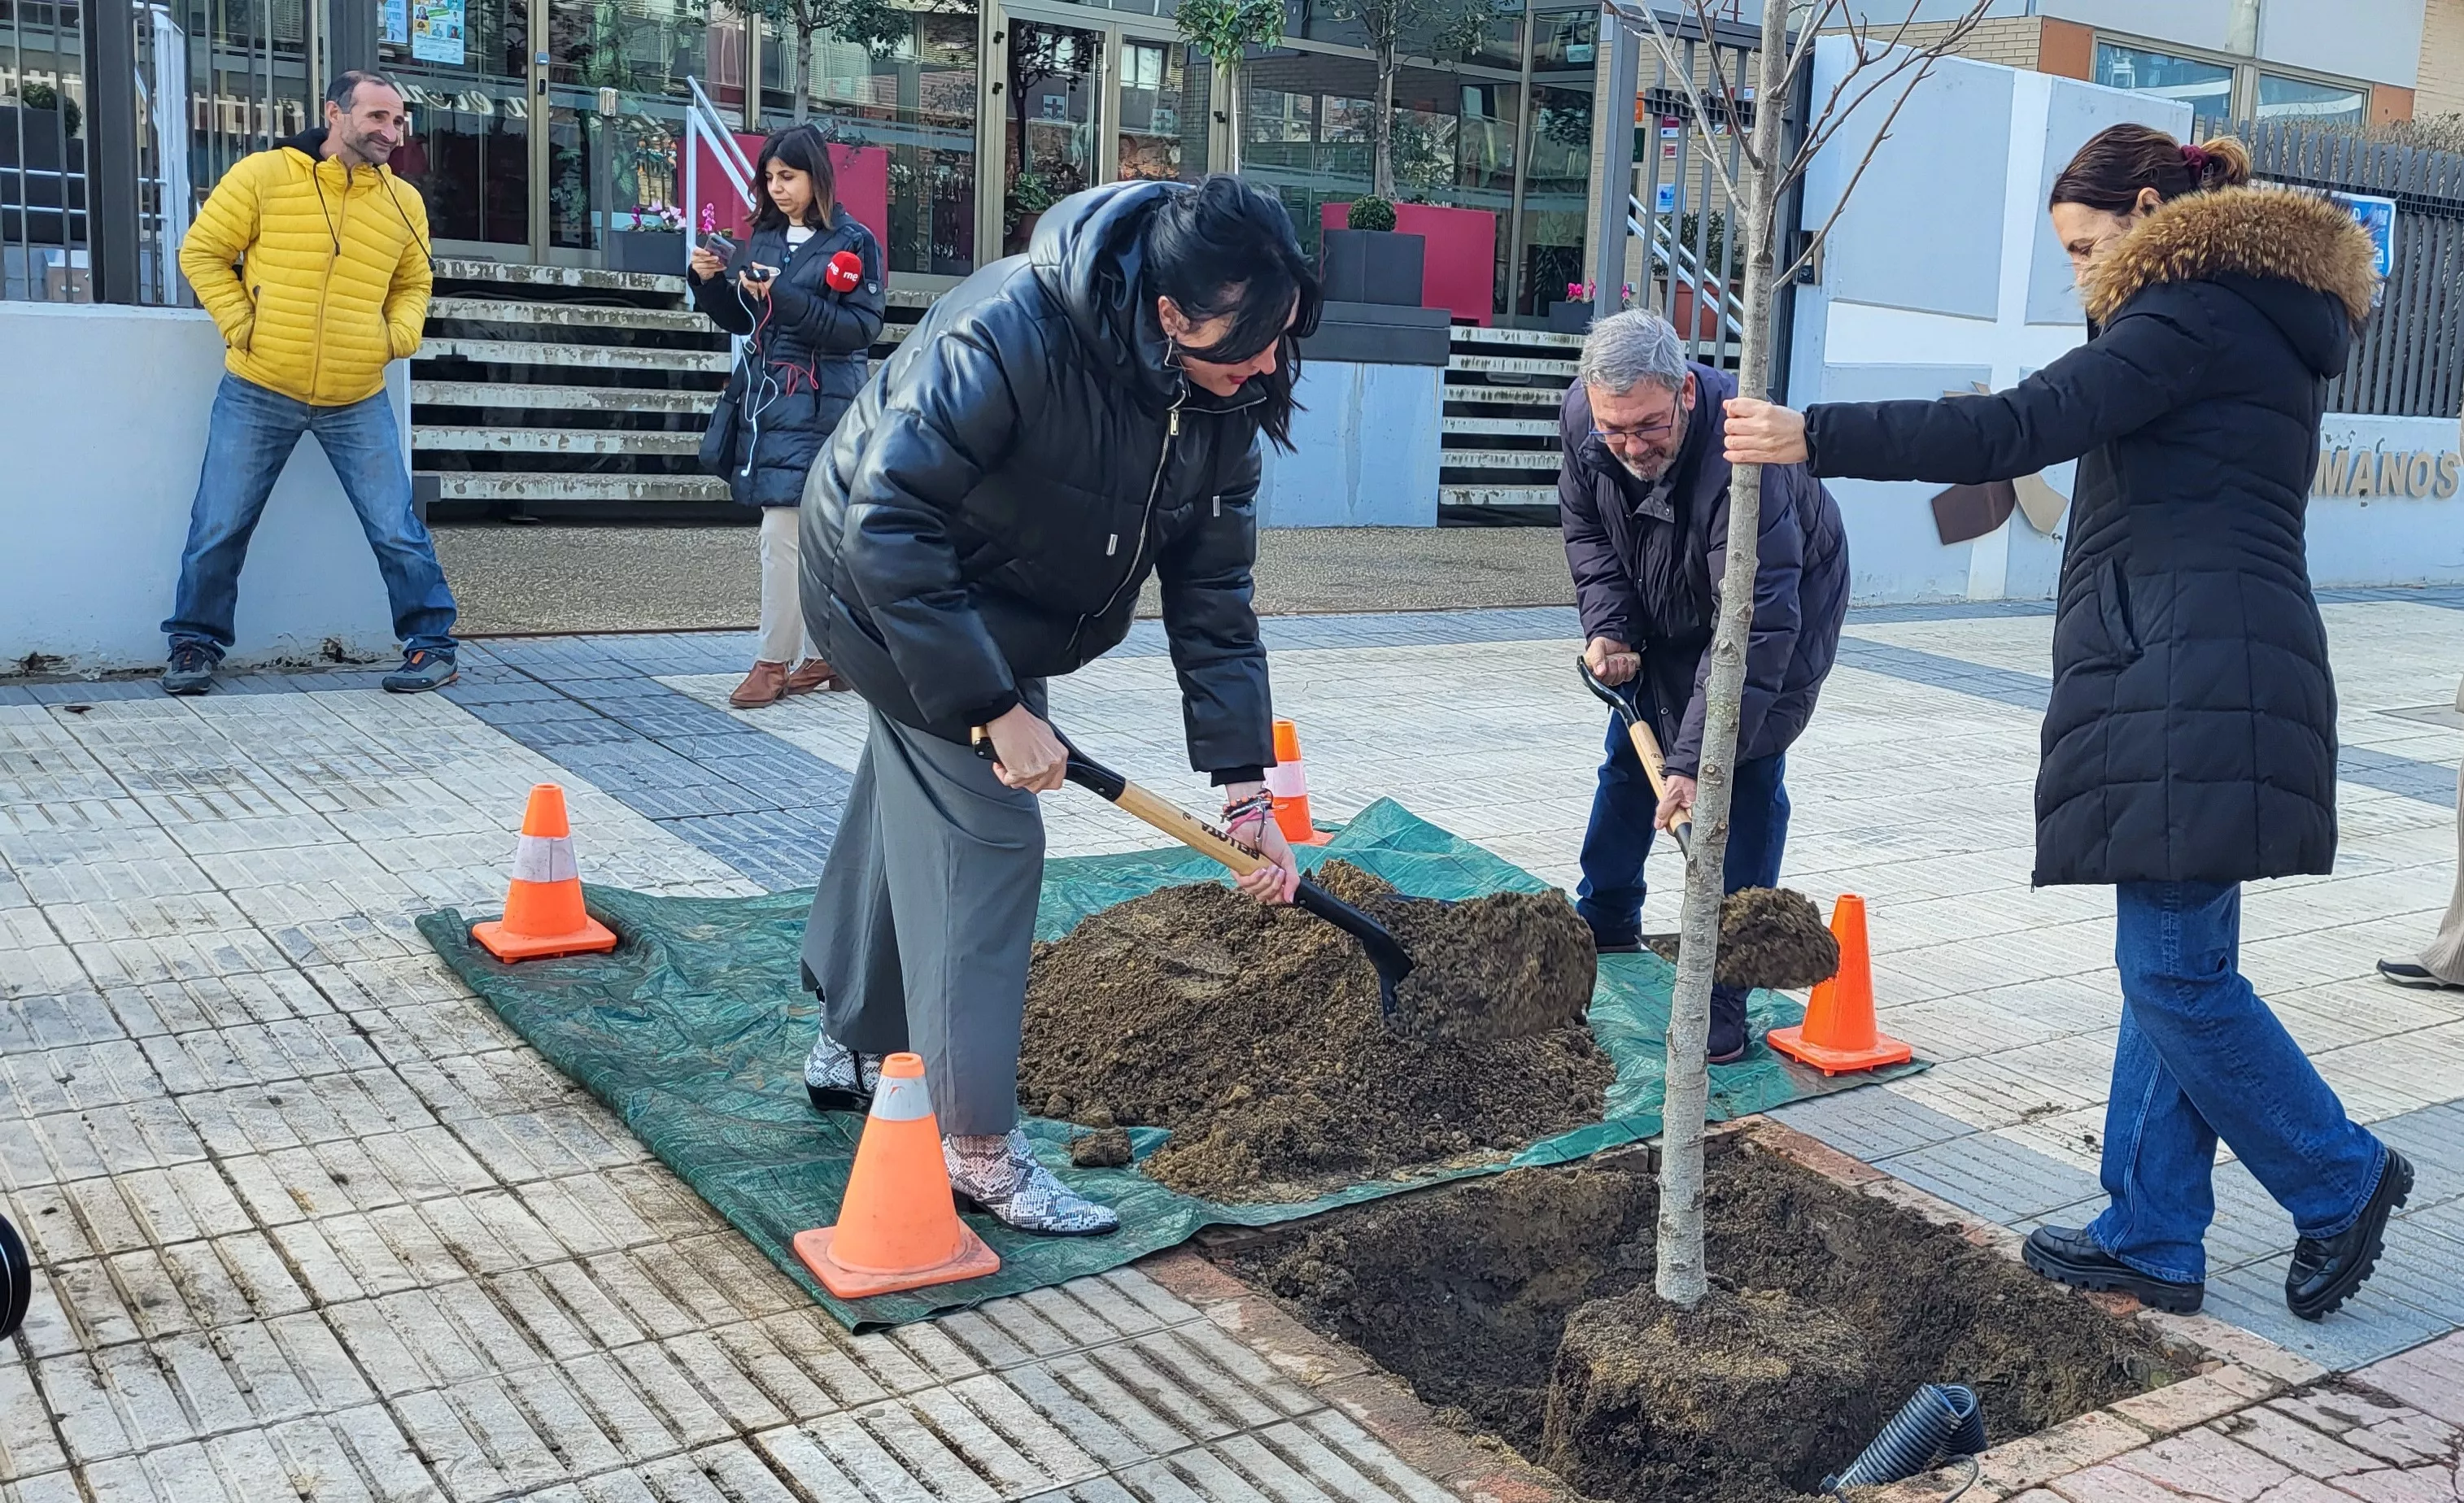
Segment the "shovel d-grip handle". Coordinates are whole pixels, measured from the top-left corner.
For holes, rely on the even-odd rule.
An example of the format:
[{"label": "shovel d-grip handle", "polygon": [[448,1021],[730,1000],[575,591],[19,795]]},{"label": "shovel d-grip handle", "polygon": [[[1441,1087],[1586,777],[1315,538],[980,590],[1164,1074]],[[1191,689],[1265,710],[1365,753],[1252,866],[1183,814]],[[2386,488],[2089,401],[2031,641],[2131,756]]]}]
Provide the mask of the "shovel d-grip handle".
[{"label": "shovel d-grip handle", "polygon": [[[1664,800],[1666,794],[1664,755],[1654,731],[1628,692],[1607,685],[1595,675],[1585,657],[1578,655],[1575,661],[1579,675],[1595,696],[1611,706],[1624,725],[1656,796]],[[1692,829],[1690,817],[1680,818],[1669,830],[1683,856],[1690,860]]]},{"label": "shovel d-grip handle", "polygon": [[[1067,754],[1065,778],[1093,793],[1161,832],[1220,862],[1239,876],[1271,863],[1260,852],[1080,752],[1057,728],[1053,730]],[[1293,905],[1347,932],[1360,942],[1379,973],[1381,1011],[1391,1018],[1397,1010],[1396,986],[1413,970],[1414,962],[1392,933],[1372,917],[1303,877],[1293,893]],[[978,755],[991,761],[997,755],[987,729],[979,726],[971,730],[971,742]]]}]

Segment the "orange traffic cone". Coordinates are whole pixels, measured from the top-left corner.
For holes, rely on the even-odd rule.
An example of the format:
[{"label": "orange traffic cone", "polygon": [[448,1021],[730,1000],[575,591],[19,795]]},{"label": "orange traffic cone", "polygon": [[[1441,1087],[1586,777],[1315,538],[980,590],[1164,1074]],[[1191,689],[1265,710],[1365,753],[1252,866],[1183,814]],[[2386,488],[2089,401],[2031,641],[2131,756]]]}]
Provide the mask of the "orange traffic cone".
[{"label": "orange traffic cone", "polygon": [[1860,896],[1843,893],[1836,904],[1830,926],[1839,945],[1840,960],[1836,975],[1815,985],[1801,1025],[1771,1030],[1766,1039],[1772,1048],[1831,1076],[1910,1060],[1911,1046],[1877,1032],[1864,904]]},{"label": "orange traffic cone", "polygon": [[840,1218],[834,1225],[797,1232],[791,1245],[799,1257],[832,1295],[854,1298],[983,1276],[999,1271],[1001,1259],[957,1214],[939,1134],[919,1055],[902,1052],[887,1056],[842,1201]]},{"label": "orange traffic cone", "polygon": [[531,790],[502,919],[473,925],[471,937],[503,962],[613,950],[617,936],[587,915],[573,851],[563,791],[557,783],[540,783]]},{"label": "orange traffic cone", "polygon": [[1295,722],[1280,718],[1273,721],[1273,747],[1277,764],[1265,771],[1266,783],[1274,796],[1276,821],[1288,845],[1325,844],[1331,837],[1317,831],[1312,823],[1305,770]]}]

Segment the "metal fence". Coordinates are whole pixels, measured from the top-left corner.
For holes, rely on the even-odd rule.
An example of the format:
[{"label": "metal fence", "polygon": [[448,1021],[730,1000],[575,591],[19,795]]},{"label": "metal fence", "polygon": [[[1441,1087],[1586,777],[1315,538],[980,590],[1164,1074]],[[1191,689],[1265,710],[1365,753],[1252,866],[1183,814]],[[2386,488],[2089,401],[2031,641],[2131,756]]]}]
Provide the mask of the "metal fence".
[{"label": "metal fence", "polygon": [[2329,410],[2372,415],[2454,417],[2464,405],[2464,154],[2373,139],[2353,130],[2286,121],[2240,124],[2233,132],[2251,145],[2256,177],[2282,184],[2392,199],[2395,204],[2392,266],[2377,307],[2361,332],[2350,365],[2329,387]]},{"label": "metal fence", "polygon": [[84,47],[81,6],[46,0],[0,0],[0,299],[83,300],[88,295]]}]

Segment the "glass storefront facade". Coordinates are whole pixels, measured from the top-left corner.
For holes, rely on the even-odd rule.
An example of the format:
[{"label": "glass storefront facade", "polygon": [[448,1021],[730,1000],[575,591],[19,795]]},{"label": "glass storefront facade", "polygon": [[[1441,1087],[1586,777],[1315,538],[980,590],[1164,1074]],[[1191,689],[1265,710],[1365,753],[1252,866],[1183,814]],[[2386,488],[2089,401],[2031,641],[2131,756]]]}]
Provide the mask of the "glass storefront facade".
[{"label": "glass storefront facade", "polygon": [[[808,120],[872,174],[889,267],[903,288],[935,293],[994,257],[1022,250],[1049,204],[1083,187],[1130,178],[1198,179],[1237,152],[1243,174],[1284,198],[1312,250],[1322,207],[1368,191],[1378,76],[1356,25],[1291,0],[1284,42],[1220,70],[1177,38],[1171,0],[894,0],[891,23],[858,38],[833,35],[819,0],[162,0],[137,11],[141,88],[163,103],[140,143],[156,301],[180,297],[168,254],[197,205],[233,162],[316,122],[323,77],[337,66],[373,64],[403,85],[414,132],[394,165],[424,191],[438,254],[584,266],[631,266],[692,210],[682,204],[688,119],[698,89],[726,128],[753,136]],[[1493,226],[1495,316],[1539,316],[1582,263],[1597,10],[1535,6],[1495,16],[1475,35],[1408,37],[1395,85],[1392,139],[1398,198],[1486,215]],[[76,186],[76,136],[41,100],[80,101],[75,0],[0,0],[0,93],[9,152],[9,294],[72,274],[71,256],[31,244],[78,217],[74,208],[42,215],[40,172]],[[336,57],[336,36],[374,37],[374,56]]]}]

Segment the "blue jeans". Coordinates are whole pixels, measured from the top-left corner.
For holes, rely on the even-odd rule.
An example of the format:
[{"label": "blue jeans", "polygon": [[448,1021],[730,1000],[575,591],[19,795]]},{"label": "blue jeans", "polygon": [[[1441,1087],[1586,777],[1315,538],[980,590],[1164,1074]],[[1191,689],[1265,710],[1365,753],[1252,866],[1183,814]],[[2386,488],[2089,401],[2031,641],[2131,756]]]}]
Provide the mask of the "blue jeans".
[{"label": "blue jeans", "polygon": [[[1656,835],[1653,817],[1659,803],[1621,720],[1612,712],[1592,812],[1580,857],[1583,877],[1577,890],[1577,909],[1600,944],[1631,943],[1639,937],[1646,886],[1643,870]],[[1734,770],[1724,879],[1725,891],[1777,885],[1791,809],[1784,784],[1785,752],[1738,762]],[[1746,990],[1714,987],[1714,1001],[1742,1008]],[[1653,720],[1649,688],[1637,686],[1647,724]]]},{"label": "blue jeans", "polygon": [[2213,1215],[2211,1175],[2220,1136],[2307,1237],[2329,1237],[2350,1227],[2373,1193],[2385,1163],[2384,1145],[2347,1117],[2337,1096],[2237,969],[2239,884],[2150,882],[2122,883],[2117,890],[2117,962],[2124,999],[2108,1107],[2101,1180],[2112,1202],[2088,1230],[2107,1252],[2142,1273],[2182,1283],[2205,1278],[2203,1235]]},{"label": "blue jeans", "polygon": [[233,642],[238,582],[250,540],[271,491],[303,433],[314,433],[360,518],[388,595],[396,636],[406,647],[451,655],[456,608],[428,532],[414,512],[411,485],[393,411],[385,392],[346,406],[313,406],[226,373],[218,387],[171,619],[162,623],[174,650],[185,644],[202,647],[217,662]]}]

